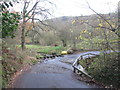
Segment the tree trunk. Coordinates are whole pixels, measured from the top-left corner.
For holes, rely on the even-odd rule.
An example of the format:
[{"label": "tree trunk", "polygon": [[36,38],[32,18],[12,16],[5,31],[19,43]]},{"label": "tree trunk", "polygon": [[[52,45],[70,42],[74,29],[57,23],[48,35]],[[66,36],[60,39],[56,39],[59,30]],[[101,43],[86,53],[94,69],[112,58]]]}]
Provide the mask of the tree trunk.
[{"label": "tree trunk", "polygon": [[[120,0],[118,3],[118,30],[120,30]],[[120,42],[119,40],[118,42],[118,51],[120,51],[120,47],[119,44],[120,46]],[[120,41],[120,37],[119,35],[118,38]],[[120,58],[120,54],[119,52],[119,57],[117,58]],[[120,31],[118,32],[119,34],[120,35]]]},{"label": "tree trunk", "polygon": [[63,46],[64,47],[66,47],[67,46],[65,40],[62,40]]},{"label": "tree trunk", "polygon": [[73,47],[76,51],[76,41],[73,41]]},{"label": "tree trunk", "polygon": [[23,14],[23,22],[22,27],[21,40],[21,46],[23,51],[25,48],[25,27],[26,23],[25,19],[25,15],[26,9],[25,11],[25,7],[24,5]]},{"label": "tree trunk", "polygon": [[25,48],[25,23],[23,23],[22,29],[21,40],[21,45],[23,51]]}]

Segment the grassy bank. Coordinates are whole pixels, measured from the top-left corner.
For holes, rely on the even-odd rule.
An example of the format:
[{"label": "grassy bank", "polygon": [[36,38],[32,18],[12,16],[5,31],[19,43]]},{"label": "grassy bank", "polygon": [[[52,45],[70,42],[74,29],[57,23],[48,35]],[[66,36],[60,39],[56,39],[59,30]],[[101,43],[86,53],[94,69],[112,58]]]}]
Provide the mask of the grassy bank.
[{"label": "grassy bank", "polygon": [[2,65],[0,60],[0,90],[2,87]]},{"label": "grassy bank", "polygon": [[[26,49],[31,50],[36,50],[34,51],[46,54],[50,54],[55,53],[60,54],[62,52],[60,51],[67,50],[67,47],[59,46],[54,47],[56,46],[47,46],[33,45],[26,45]],[[20,47],[20,45],[17,46]]]},{"label": "grassy bank", "polygon": [[85,66],[86,71],[97,81],[105,85],[106,86],[120,88],[120,80],[119,75],[120,77],[120,71],[118,67],[118,62],[119,58],[118,57],[118,53],[103,54],[103,53],[98,57],[90,59],[86,59],[79,62],[84,68]]},{"label": "grassy bank", "polygon": [[11,78],[14,74],[15,73],[20,70],[23,69],[21,68],[28,65],[32,65],[38,62],[38,60],[36,58],[36,54],[38,54],[34,51],[35,50],[31,51],[28,49],[27,49],[23,51],[22,52],[21,48],[10,47],[6,45],[7,46],[3,46],[2,49],[2,54],[3,52],[2,57],[2,73],[0,73],[1,76],[2,74],[2,88],[4,88],[8,87],[8,85],[11,80]]}]

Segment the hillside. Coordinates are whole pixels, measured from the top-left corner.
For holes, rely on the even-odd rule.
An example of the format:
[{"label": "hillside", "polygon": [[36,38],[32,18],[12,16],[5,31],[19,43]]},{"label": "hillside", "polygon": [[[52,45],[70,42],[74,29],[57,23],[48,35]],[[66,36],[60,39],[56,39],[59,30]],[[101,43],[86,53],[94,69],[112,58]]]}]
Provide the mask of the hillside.
[{"label": "hillside", "polygon": [[[96,44],[94,45],[89,47],[91,47],[91,48],[95,47],[95,48],[100,47],[95,45],[98,44],[105,44],[105,42],[106,40],[112,42],[118,38],[116,34],[110,30],[110,25],[114,28],[117,28],[117,14],[113,13],[110,14],[99,14],[104,18],[100,18],[98,15],[95,14],[87,16],[74,16],[76,17],[69,16],[65,16],[57,18],[51,19],[45,21],[43,22],[49,26],[42,25],[41,23],[36,23],[40,26],[35,28],[35,31],[39,32],[39,34],[37,33],[33,34],[33,32],[31,32],[28,34],[28,38],[31,38],[31,43],[37,42],[38,44],[45,45],[51,45],[55,43],[62,44],[60,45],[70,46],[74,44],[75,47],[77,45],[78,47],[82,46],[84,49],[87,47],[83,47],[84,46],[79,44],[84,44],[86,43],[87,45]],[[105,20],[109,22],[111,24],[106,23]],[[40,29],[42,28],[43,30]]]}]

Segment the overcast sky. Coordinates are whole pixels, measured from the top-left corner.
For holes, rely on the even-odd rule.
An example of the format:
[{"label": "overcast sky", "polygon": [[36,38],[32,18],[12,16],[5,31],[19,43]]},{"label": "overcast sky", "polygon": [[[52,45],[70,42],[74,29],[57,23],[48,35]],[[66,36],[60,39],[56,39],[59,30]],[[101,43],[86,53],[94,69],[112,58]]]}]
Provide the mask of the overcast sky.
[{"label": "overcast sky", "polygon": [[93,14],[93,12],[89,9],[87,4],[86,1],[88,1],[91,7],[96,11],[100,13],[106,13],[113,12],[117,9],[117,5],[119,1],[120,0],[52,0],[56,5],[57,7],[54,13],[53,12],[54,16],[73,16],[88,15]]},{"label": "overcast sky", "polygon": [[[117,5],[119,1],[120,0],[49,0],[52,2],[57,5],[56,6],[56,7],[52,13],[54,17],[67,16],[74,16],[87,15],[94,14],[88,7],[87,3],[86,2],[86,1],[89,2],[90,6],[96,11],[99,13],[104,13],[115,12],[116,9],[117,11]],[[18,10],[17,6],[15,6],[15,9]]]}]

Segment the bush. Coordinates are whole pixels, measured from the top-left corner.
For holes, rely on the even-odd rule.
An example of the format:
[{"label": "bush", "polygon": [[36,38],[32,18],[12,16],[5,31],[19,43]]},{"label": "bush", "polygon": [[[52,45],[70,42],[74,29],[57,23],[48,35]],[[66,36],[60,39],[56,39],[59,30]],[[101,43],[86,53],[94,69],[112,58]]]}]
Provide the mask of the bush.
[{"label": "bush", "polygon": [[23,68],[24,66],[36,64],[38,61],[36,58],[36,52],[29,49],[27,49],[23,51],[22,52],[21,48],[16,48],[13,46],[14,47],[10,46],[7,42],[6,44],[4,43],[2,44],[5,46],[2,46],[2,78],[3,76],[2,80],[3,78],[2,83],[2,88],[4,88],[8,87],[8,85],[10,82],[12,78],[11,78],[14,74],[15,73]]},{"label": "bush", "polygon": [[86,59],[80,62],[80,63],[84,68],[85,66],[87,71],[93,78],[94,76],[95,81],[96,79],[97,81],[109,86],[120,88],[120,77],[119,79],[120,74],[120,70],[118,68],[118,60],[119,60],[118,56],[120,53],[110,53],[108,54],[103,54],[100,56],[95,58],[89,59],[91,60],[87,59]]},{"label": "bush", "polygon": [[12,75],[20,68],[22,63],[23,63],[22,58],[17,58],[8,48],[3,46],[2,51],[2,76],[3,78],[2,83],[2,87],[7,87],[7,85],[10,80]]}]

